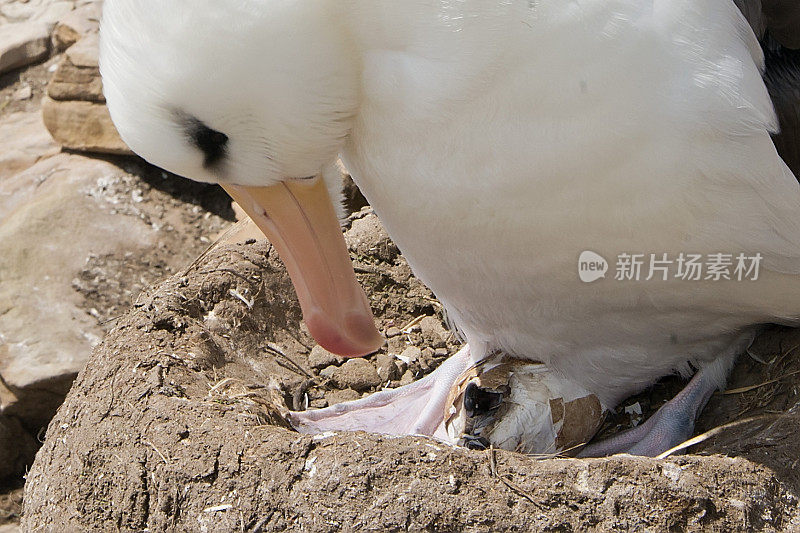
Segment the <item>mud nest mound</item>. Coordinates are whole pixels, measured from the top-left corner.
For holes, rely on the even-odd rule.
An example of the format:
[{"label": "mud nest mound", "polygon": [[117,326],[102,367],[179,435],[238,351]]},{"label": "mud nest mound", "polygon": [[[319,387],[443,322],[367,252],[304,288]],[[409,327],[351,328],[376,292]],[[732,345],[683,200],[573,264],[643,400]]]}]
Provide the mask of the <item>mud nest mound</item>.
[{"label": "mud nest mound", "polygon": [[[26,485],[23,526],[31,530],[215,531],[462,530],[736,530],[745,529],[788,530],[800,528],[798,459],[797,356],[790,353],[800,340],[792,331],[772,331],[762,347],[761,363],[745,356],[737,368],[731,387],[757,386],[714,398],[699,426],[700,431],[731,421],[741,421],[693,449],[695,454],[659,460],[622,456],[605,459],[536,458],[508,452],[483,452],[451,447],[423,437],[392,438],[358,432],[303,436],[286,427],[275,405],[322,407],[427,375],[458,345],[442,326],[440,307],[430,292],[417,280],[368,208],[353,216],[347,237],[358,275],[390,340],[387,348],[364,363],[349,364],[317,348],[303,326],[292,286],[276,254],[264,241],[218,245],[185,271],[143,294],[97,348],[51,425]],[[648,412],[677,387],[668,381],[634,400]],[[608,428],[626,424],[622,408]],[[389,355],[405,352],[408,363]]]}]

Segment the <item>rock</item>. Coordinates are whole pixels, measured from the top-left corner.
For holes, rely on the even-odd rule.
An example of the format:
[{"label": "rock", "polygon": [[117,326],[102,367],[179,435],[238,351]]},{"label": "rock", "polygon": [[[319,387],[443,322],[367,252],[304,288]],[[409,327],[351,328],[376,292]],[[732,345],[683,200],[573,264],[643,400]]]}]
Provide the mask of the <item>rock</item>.
[{"label": "rock", "polygon": [[57,68],[48,86],[48,97],[43,100],[42,108],[45,124],[55,140],[67,149],[89,152],[129,155],[133,154],[120,137],[106,107],[98,65],[98,36],[94,33],[90,33],[67,50]]},{"label": "rock", "polygon": [[86,101],[59,101],[45,97],[42,103],[42,111],[45,124],[54,139],[64,147],[72,150],[112,154],[128,154],[132,153],[125,143],[121,140],[105,105]]},{"label": "rock", "polygon": [[337,387],[344,388],[350,388],[359,392],[367,390],[380,385],[382,381],[375,368],[370,362],[365,359],[358,358],[348,360],[332,374],[332,379]]},{"label": "rock", "polygon": [[377,372],[383,383],[399,379],[401,374],[400,369],[397,364],[397,360],[394,355],[386,353],[380,353],[377,357]]},{"label": "rock", "polygon": [[[93,198],[89,193],[99,182],[121,172],[110,164],[73,156],[63,155],[48,159],[19,175],[0,184],[0,199],[5,191],[12,189],[17,206],[0,212],[0,353],[0,375],[18,397],[14,404],[0,406],[3,412],[12,413],[23,419],[41,423],[50,417],[101,335],[95,319],[80,308],[80,296],[71,287],[72,280],[83,266],[89,253],[103,254],[120,253],[121,247],[142,250],[155,244],[155,233],[139,221],[110,214],[102,198]],[[126,235],[125,242],[118,239],[120,234]],[[92,217],[87,225],[87,215]]]},{"label": "rock", "polygon": [[421,354],[418,360],[419,367],[423,374],[427,374],[431,372],[435,367],[435,362],[433,358],[433,351],[427,347]]},{"label": "rock", "polygon": [[399,253],[397,246],[391,241],[375,215],[354,220],[348,234],[350,238],[348,243],[351,251],[355,252],[358,257],[372,256],[386,262],[391,262]]},{"label": "rock", "polygon": [[398,337],[388,338],[387,341],[387,352],[397,354],[401,353],[408,347],[408,343],[407,339],[403,336],[396,336]]},{"label": "rock", "polygon": [[391,339],[392,338],[396,337],[402,334],[402,332],[398,327],[394,326],[387,328],[386,335],[386,337]]},{"label": "rock", "polygon": [[49,29],[46,25],[39,22],[24,22],[0,27],[0,74],[34,63],[43,59],[49,54]]},{"label": "rock", "polygon": [[318,370],[333,365],[338,365],[342,363],[344,359],[324,349],[322,346],[316,345],[312,350],[309,356],[308,360],[310,367]]},{"label": "rock", "polygon": [[[106,330],[98,320],[122,311],[112,308],[112,302],[125,308],[148,279],[156,279],[165,268],[173,269],[189,261],[204,245],[193,241],[190,236],[160,231],[164,217],[179,221],[181,208],[172,209],[136,202],[131,193],[132,185],[147,187],[141,180],[106,162],[75,155],[61,154],[41,161],[25,171],[0,181],[0,376],[10,392],[0,396],[0,412],[18,417],[27,427],[36,428],[47,423],[66,394],[74,378]],[[134,269],[144,263],[145,277]]]},{"label": "rock", "polygon": [[424,346],[434,348],[442,348],[446,347],[447,341],[449,334],[438,318],[430,316],[426,316],[419,323]]},{"label": "rock", "polygon": [[405,362],[399,359],[398,359],[396,355],[392,354],[392,356],[394,359],[395,366],[398,368],[399,377],[396,379],[401,379],[402,375],[408,370],[409,365]]},{"label": "rock", "polygon": [[338,369],[338,367],[333,365],[332,365],[322,369],[320,372],[320,376],[324,378],[331,379],[332,379],[335,373]]},{"label": "rock", "polygon": [[317,409],[324,408],[329,406],[329,403],[327,399],[321,398],[323,399],[318,399],[310,401],[310,407]]},{"label": "rock", "polygon": [[[44,125],[41,114],[37,112],[17,112],[2,117],[0,121],[0,144],[3,148],[0,152],[0,181],[30,167],[38,161],[42,159],[58,153],[61,149],[54,141]],[[0,206],[8,199],[0,198]]]},{"label": "rock", "polygon": [[102,87],[102,80],[99,72],[98,61],[98,34],[90,34],[68,49],[48,84],[47,93],[49,97],[55,100],[77,100],[101,103],[105,102]]},{"label": "rock", "polygon": [[335,385],[343,389],[349,388],[361,392],[376,387],[381,384],[381,379],[370,362],[365,359],[349,359],[343,365],[336,369],[331,377]]},{"label": "rock", "polygon": [[360,394],[354,390],[350,389],[346,389],[344,390],[340,390],[332,391],[326,394],[325,399],[329,406],[335,405],[341,403],[357,400],[361,398]]},{"label": "rock", "polygon": [[52,34],[52,40],[55,48],[60,51],[65,50],[76,43],[86,35],[98,33],[99,27],[99,23],[101,15],[100,2],[94,2],[79,7],[68,13],[57,22]]},{"label": "rock", "polygon": [[12,99],[16,101],[30,100],[33,96],[33,88],[28,84],[26,84],[21,87],[12,95]]},{"label": "rock", "polygon": [[422,353],[419,347],[413,346],[409,346],[400,354],[399,358],[404,362],[409,365],[419,361]]},{"label": "rock", "polygon": [[[48,31],[52,30],[57,21],[74,8],[76,3],[74,0],[4,0],[0,5],[0,25],[3,22],[11,22],[36,21],[43,23],[48,29]],[[80,4],[88,3],[87,0],[78,0]]]},{"label": "rock", "polygon": [[414,382],[414,377],[415,379],[414,373],[410,370],[406,370],[403,374],[400,380],[400,385],[403,386],[408,385]]}]

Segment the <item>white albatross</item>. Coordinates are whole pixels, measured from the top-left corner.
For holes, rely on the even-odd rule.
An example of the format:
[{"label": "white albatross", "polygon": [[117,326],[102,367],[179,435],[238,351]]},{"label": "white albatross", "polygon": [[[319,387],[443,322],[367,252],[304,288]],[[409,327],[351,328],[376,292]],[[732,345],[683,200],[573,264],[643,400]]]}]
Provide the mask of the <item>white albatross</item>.
[{"label": "white albatross", "polygon": [[[495,352],[542,364],[556,389],[587,391],[606,409],[670,373],[700,369],[685,390],[640,428],[585,449],[587,456],[623,452],[656,455],[685,438],[712,392],[723,385],[732,363],[764,323],[796,324],[800,315],[800,186],[769,137],[779,126],[762,74],[764,55],[755,34],[732,0],[460,0],[106,0],[102,24],[101,67],[109,109],[123,139],[143,158],[176,174],[223,185],[265,232],[288,265],[310,332],[329,350],[354,357],[370,353],[382,345],[365,297],[355,281],[331,199],[339,194],[338,173],[333,170],[339,155],[419,278],[435,292],[469,343],[428,378],[407,387],[318,411],[290,415],[301,432],[347,429],[446,436],[445,424],[453,390],[470,368]],[[642,271],[640,281],[613,280],[615,260],[626,254],[677,260],[684,254],[760,257],[758,280],[688,280]],[[578,259],[583,251],[593,251],[611,262],[608,278],[585,284],[578,277]],[[792,2],[764,0],[765,24],[800,20]],[[543,412],[550,413],[547,395],[529,395],[526,433],[538,434]],[[467,398],[472,409],[493,409],[491,395],[486,406],[479,397]],[[796,25],[776,29],[796,39]]]}]

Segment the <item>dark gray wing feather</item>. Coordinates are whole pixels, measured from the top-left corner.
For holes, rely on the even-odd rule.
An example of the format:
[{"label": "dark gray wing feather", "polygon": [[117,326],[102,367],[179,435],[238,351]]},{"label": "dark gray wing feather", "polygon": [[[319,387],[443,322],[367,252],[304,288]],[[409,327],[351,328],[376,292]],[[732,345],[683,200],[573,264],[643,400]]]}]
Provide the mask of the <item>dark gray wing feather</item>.
[{"label": "dark gray wing feather", "polygon": [[762,39],[767,31],[782,46],[793,49],[800,49],[800,1],[796,0],[733,0],[749,22],[758,37]]},{"label": "dark gray wing feather", "polygon": [[781,156],[797,177],[800,178],[800,50],[792,50],[780,45],[768,35],[763,44],[765,53],[766,67],[764,78],[777,112],[781,128],[779,133],[773,136],[773,140]]},{"label": "dark gray wing feather", "polygon": [[772,137],[780,154],[795,174],[800,180],[800,0],[734,0],[752,27],[761,42],[765,55],[766,68],[764,78],[777,112],[780,123],[780,133]]},{"label": "dark gray wing feather", "polygon": [[797,0],[761,0],[765,27],[770,36],[783,46],[792,49],[800,49],[800,2]]}]

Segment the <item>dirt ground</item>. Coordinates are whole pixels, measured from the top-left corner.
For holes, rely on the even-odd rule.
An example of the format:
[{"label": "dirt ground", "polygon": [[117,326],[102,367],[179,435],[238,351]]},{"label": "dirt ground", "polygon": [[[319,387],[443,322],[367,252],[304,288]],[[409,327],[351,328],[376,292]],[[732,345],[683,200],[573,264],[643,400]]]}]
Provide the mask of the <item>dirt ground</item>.
[{"label": "dirt ground", "polygon": [[[90,255],[82,269],[76,270],[71,287],[82,296],[82,308],[95,319],[103,331],[110,329],[116,320],[128,310],[136,297],[145,289],[175,273],[175,265],[187,264],[207,247],[214,238],[233,223],[234,216],[228,196],[220,188],[192,183],[156,170],[137,158],[111,157],[106,159],[126,171],[119,179],[109,182],[103,190],[97,192],[116,205],[119,212],[141,218],[149,225],[158,226],[162,236],[156,245],[143,254],[135,256],[129,252],[124,254]],[[21,496],[21,491],[14,492],[10,498],[3,496],[4,490],[0,488],[0,524],[4,516],[18,514],[16,496]],[[137,198],[131,201],[132,190]],[[37,429],[29,428],[35,436]]]},{"label": "dirt ground", "polygon": [[133,301],[142,291],[176,272],[174,265],[188,264],[208,246],[216,236],[229,227],[235,218],[229,197],[218,187],[188,181],[154,168],[138,158],[109,156],[104,158],[123,169],[127,174],[105,186],[104,191],[97,192],[116,205],[119,213],[138,217],[161,232],[163,239],[145,255],[109,255],[88,257],[85,265],[72,282],[73,288],[83,296],[85,309],[108,329],[114,321],[127,311]]},{"label": "dirt ground", "polygon": [[[388,349],[367,359],[374,372],[319,351],[302,326],[293,290],[275,253],[263,242],[237,241],[214,248],[185,270],[139,296],[133,310],[118,320],[80,377],[52,424],[26,484],[24,527],[34,530],[268,531],[304,528],[311,531],[374,530],[688,530],[728,531],[750,529],[785,531],[800,529],[797,418],[800,333],[789,330],[771,330],[738,364],[730,385],[735,393],[715,396],[699,423],[700,432],[734,421],[738,424],[691,449],[693,454],[664,460],[624,457],[590,460],[530,457],[507,452],[483,452],[449,447],[428,438],[391,438],[361,433],[303,436],[284,427],[280,407],[320,407],[422,377],[458,348],[456,339],[441,327],[440,306],[412,274],[368,208],[352,217],[348,240],[360,280],[389,339]],[[679,379],[668,379],[623,405],[608,422],[606,432],[630,425],[647,416],[680,388]],[[388,356],[388,352],[416,355],[410,366]]]},{"label": "dirt ground", "polygon": [[[218,235],[233,223],[234,216],[229,197],[218,187],[189,182],[158,170],[137,157],[101,157],[126,172],[91,193],[104,197],[122,215],[132,216],[159,230],[158,244],[142,254],[89,255],[83,268],[75,272],[72,287],[82,298],[82,307],[106,332],[125,313],[142,290],[176,273],[176,265],[186,265],[199,255]],[[47,62],[0,76],[0,117],[20,111],[38,112],[52,66],[58,63],[60,56],[55,56]],[[0,480],[0,526],[17,521],[22,507],[22,479]],[[15,96],[28,87],[30,91],[24,99]],[[27,428],[35,436],[39,428]]]},{"label": "dirt ground", "polygon": [[[20,111],[34,111],[40,108],[41,101],[46,92],[46,87],[51,76],[50,69],[60,61],[62,54],[51,56],[46,62],[23,69],[19,69],[0,76],[0,116]],[[30,88],[29,98],[20,98],[21,90],[27,91],[26,87]]]},{"label": "dirt ground", "polygon": [[[109,158],[112,162],[130,173],[113,182],[101,193],[108,197],[119,196],[120,200],[117,204],[120,210],[136,209],[136,216],[141,217],[149,224],[163,226],[158,244],[141,255],[126,254],[90,255],[83,268],[75,272],[71,287],[82,297],[82,308],[96,320],[102,330],[107,331],[130,307],[136,297],[145,289],[175,273],[175,266],[188,263],[205,249],[214,237],[232,224],[234,216],[228,196],[217,187],[188,183],[174,176],[166,175],[135,158]],[[22,498],[22,480],[6,480],[0,488],[0,523],[14,523],[20,515]],[[138,191],[137,203],[130,203],[131,191]],[[35,437],[38,429],[28,428]]]}]

